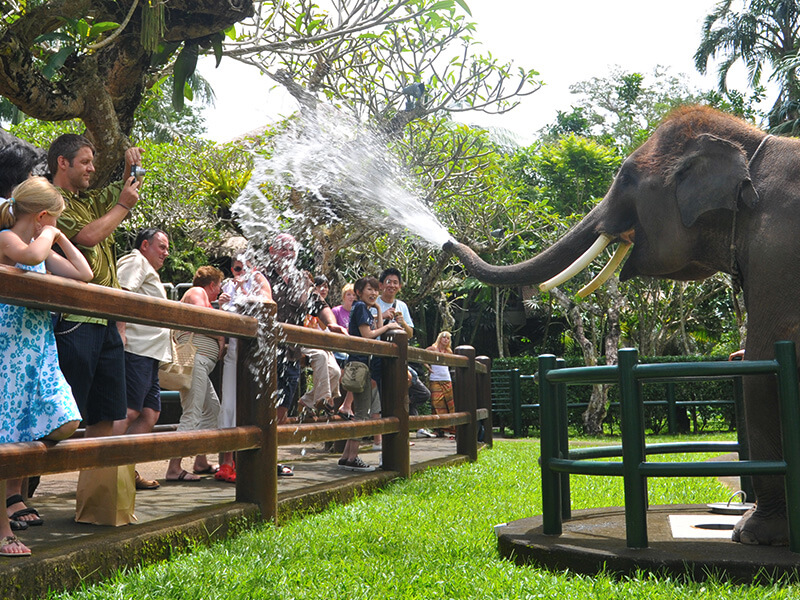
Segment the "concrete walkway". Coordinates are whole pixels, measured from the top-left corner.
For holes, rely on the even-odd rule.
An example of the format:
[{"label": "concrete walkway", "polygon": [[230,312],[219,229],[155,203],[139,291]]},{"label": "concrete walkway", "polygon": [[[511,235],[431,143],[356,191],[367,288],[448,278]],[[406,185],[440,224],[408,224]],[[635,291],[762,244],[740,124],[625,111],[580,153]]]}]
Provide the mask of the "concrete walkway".
[{"label": "concrete walkway", "polygon": [[[167,460],[136,465],[139,472],[146,479],[156,479],[162,484],[158,490],[138,491],[136,499],[136,523],[118,528],[75,523],[75,491],[78,473],[65,473],[43,477],[29,505],[37,508],[45,521],[44,525],[18,532],[20,538],[34,552],[31,558],[0,558],[0,599],[34,598],[43,596],[48,589],[69,589],[81,583],[100,580],[120,567],[163,559],[198,542],[203,543],[222,538],[256,519],[259,513],[254,505],[235,502],[235,486],[205,475],[200,482],[165,482]],[[279,508],[282,519],[296,510],[319,511],[332,501],[345,502],[356,494],[383,487],[396,477],[396,473],[380,471],[363,474],[342,470],[337,464],[339,454],[326,452],[322,444],[279,447],[279,461],[293,467],[295,476],[279,478]],[[466,458],[455,455],[457,442],[446,439],[412,438],[411,463],[414,471],[433,466],[463,462]],[[369,464],[378,465],[381,454],[366,443],[362,447],[361,458]],[[193,459],[185,457],[183,467],[191,471]]]}]

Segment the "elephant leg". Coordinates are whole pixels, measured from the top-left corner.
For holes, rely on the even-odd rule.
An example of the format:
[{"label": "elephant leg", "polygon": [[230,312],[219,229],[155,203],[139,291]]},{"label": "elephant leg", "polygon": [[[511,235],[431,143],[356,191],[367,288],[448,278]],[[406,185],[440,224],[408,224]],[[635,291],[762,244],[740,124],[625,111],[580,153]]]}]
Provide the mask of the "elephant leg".
[{"label": "elephant leg", "polygon": [[[782,476],[753,476],[753,485],[756,495],[756,506],[745,514],[735,526],[732,536],[733,541],[754,545],[788,545],[788,527],[784,480]],[[751,376],[744,379],[746,427],[751,459],[758,460],[780,460],[782,456],[781,435],[776,378],[772,376]]]}]

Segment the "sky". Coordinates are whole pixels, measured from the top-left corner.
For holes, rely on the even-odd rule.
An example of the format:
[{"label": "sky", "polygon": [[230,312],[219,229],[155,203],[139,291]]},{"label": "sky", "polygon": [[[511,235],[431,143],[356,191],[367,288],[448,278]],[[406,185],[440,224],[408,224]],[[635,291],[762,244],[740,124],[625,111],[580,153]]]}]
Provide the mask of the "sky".
[{"label": "sky", "polygon": [[[692,86],[702,90],[716,88],[716,69],[712,66],[704,78],[694,68],[693,55],[699,43],[703,20],[719,0],[673,0],[669,3],[655,0],[573,0],[567,3],[548,0],[467,0],[477,27],[475,36],[481,43],[482,53],[490,52],[499,59],[537,70],[545,84],[539,91],[522,99],[521,105],[505,115],[486,116],[482,114],[466,115],[461,120],[471,124],[501,127],[511,130],[522,140],[531,140],[537,131],[554,120],[558,110],[567,111],[576,99],[569,91],[570,85],[594,77],[606,77],[616,64],[629,72],[651,73],[656,65],[668,66],[673,75],[684,74]],[[296,104],[285,92],[256,70],[226,58],[218,69],[213,69],[213,58],[200,61],[199,70],[211,83],[217,95],[216,106],[205,110],[209,139],[226,141],[288,115],[295,110]],[[728,86],[745,91],[746,82],[743,68],[735,68]]]}]

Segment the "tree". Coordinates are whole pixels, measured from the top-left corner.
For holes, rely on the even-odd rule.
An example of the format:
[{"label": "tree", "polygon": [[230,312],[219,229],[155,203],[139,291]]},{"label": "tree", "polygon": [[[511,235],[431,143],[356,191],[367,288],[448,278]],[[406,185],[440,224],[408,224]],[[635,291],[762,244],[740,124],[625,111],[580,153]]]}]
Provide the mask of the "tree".
[{"label": "tree", "polygon": [[[336,0],[334,10],[323,12],[301,1],[297,6],[284,6],[268,19],[257,12],[251,23],[255,35],[226,43],[225,55],[254,66],[285,87],[299,101],[304,119],[292,124],[309,132],[296,134],[300,138],[328,122],[332,104],[339,112],[334,118],[336,126],[349,122],[353,136],[327,145],[352,147],[357,136],[376,140],[369,159],[390,152],[411,175],[413,187],[422,190],[421,203],[434,211],[456,235],[480,229],[480,239],[505,224],[499,216],[512,202],[496,201],[503,194],[498,148],[487,133],[451,122],[449,114],[468,110],[509,111],[521,96],[535,92],[539,85],[532,70],[519,69],[486,56],[475,55],[474,24],[467,22],[465,2],[422,0],[407,2]],[[288,184],[283,197],[272,197],[279,209],[292,208],[292,228],[315,239],[315,268],[326,273],[374,272],[388,262],[408,264],[404,296],[413,302],[433,294],[440,322],[453,323],[450,305],[437,282],[447,261],[431,259],[430,247],[395,233],[386,235],[385,220],[373,219],[347,227],[335,217],[358,218],[347,207],[365,202],[359,191],[328,185],[313,190],[296,180]],[[315,154],[316,170],[325,169]],[[338,163],[345,150],[331,160]],[[257,150],[269,156],[270,148]],[[442,208],[458,205],[455,211]]]},{"label": "tree", "polygon": [[595,77],[570,86],[570,92],[580,96],[577,105],[592,125],[591,131],[594,137],[606,145],[616,144],[625,155],[645,139],[669,110],[681,104],[698,101],[696,94],[688,88],[680,77],[671,74],[667,68],[657,65],[649,76],[638,73],[628,73],[616,66],[608,77]]},{"label": "tree", "polygon": [[450,113],[470,111],[505,112],[512,109],[521,97],[535,92],[541,85],[535,78],[537,73],[475,53],[475,24],[467,20],[468,8],[464,0],[403,0],[398,2],[386,0],[335,0],[333,10],[323,10],[307,0],[279,6],[267,14],[257,11],[249,25],[254,30],[242,39],[226,43],[224,54],[253,66],[288,89],[305,108],[313,108],[318,100],[317,92],[327,99],[347,106],[359,117],[375,120],[379,128],[398,132],[408,122],[439,112]]},{"label": "tree", "polygon": [[221,41],[221,31],[254,13],[252,0],[220,2],[213,0],[159,0],[114,2],[103,0],[50,0],[3,3],[3,16],[0,28],[0,52],[5,58],[0,64],[0,93],[26,114],[44,121],[82,120],[86,127],[86,133],[98,149],[96,184],[101,185],[107,181],[128,144],[127,136],[133,128],[135,113],[145,90],[158,80],[160,69],[174,56],[185,72],[191,70],[191,56],[202,46],[210,48],[215,41]]},{"label": "tree", "polygon": [[597,199],[602,197],[608,189],[622,160],[615,150],[589,139],[572,134],[560,138],[555,143],[542,145],[533,158],[534,166],[540,179],[540,192],[549,202],[553,209],[560,214],[582,213],[591,208]]},{"label": "tree", "polygon": [[800,6],[796,1],[782,0],[745,0],[743,9],[740,13],[732,9],[733,0],[721,0],[712,13],[705,17],[701,42],[695,54],[695,65],[699,72],[706,73],[709,59],[720,55],[722,60],[718,68],[718,89],[723,92],[727,89],[727,76],[733,65],[740,61],[747,67],[750,84],[754,89],[760,86],[766,65],[772,68],[768,78],[778,82],[780,90],[769,114],[769,126],[775,128],[783,122],[796,120],[800,114],[797,103],[800,99],[800,92],[796,72],[796,64],[792,67],[792,61],[800,48]]}]

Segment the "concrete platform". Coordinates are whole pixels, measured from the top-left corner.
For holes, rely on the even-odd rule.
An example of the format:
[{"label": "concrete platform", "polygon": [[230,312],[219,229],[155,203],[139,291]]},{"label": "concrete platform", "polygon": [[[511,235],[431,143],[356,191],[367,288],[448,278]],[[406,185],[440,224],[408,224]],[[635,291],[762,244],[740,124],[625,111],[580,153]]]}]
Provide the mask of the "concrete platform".
[{"label": "concrete platform", "polygon": [[[495,530],[500,554],[518,564],[534,565],[556,570],[565,570],[585,574],[595,574],[603,571],[626,575],[641,571],[657,572],[672,576],[688,576],[695,580],[703,580],[712,574],[736,582],[758,582],[781,576],[800,581],[800,554],[791,553],[787,547],[748,546],[730,541],[731,525],[711,513],[705,505],[650,506],[647,515],[648,549],[627,549],[624,509],[617,507],[572,511],[572,518],[563,524],[561,537],[542,534],[542,516],[536,516],[497,526]],[[669,515],[681,516],[700,515],[699,522],[691,529],[712,532],[723,538],[674,537]],[[678,530],[680,536],[705,535],[701,532]]]},{"label": "concrete platform", "polygon": [[[156,490],[138,491],[136,499],[136,523],[116,528],[75,523],[75,490],[78,473],[65,473],[44,477],[29,505],[38,509],[46,523],[17,533],[34,554],[28,558],[0,558],[0,599],[42,598],[50,590],[72,589],[82,584],[101,580],[120,568],[167,559],[196,545],[221,539],[258,521],[259,513],[255,505],[235,502],[235,486],[206,476],[199,482],[165,482],[167,460],[136,465],[142,477],[159,480],[161,487]],[[345,503],[355,496],[384,487],[397,477],[396,473],[379,470],[372,473],[358,474],[340,469],[337,464],[339,455],[325,451],[323,444],[279,447],[279,461],[294,467],[295,476],[279,478],[279,510],[281,520],[301,511],[307,513],[322,510],[332,502]],[[456,442],[450,439],[413,439],[410,451],[413,472],[433,466],[456,464],[467,461],[465,457],[456,455]],[[361,452],[362,459],[369,464],[378,465],[381,455],[365,443]],[[192,459],[184,458],[183,467],[191,471]]]}]

